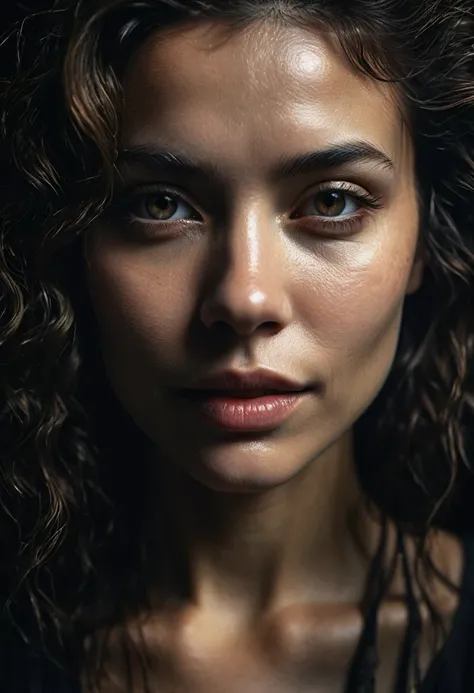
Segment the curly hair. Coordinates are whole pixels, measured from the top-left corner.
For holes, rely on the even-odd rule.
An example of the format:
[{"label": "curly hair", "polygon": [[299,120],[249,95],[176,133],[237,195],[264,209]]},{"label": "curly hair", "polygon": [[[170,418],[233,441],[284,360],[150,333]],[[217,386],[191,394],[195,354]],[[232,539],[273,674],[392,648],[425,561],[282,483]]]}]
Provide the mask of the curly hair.
[{"label": "curly hair", "polygon": [[[43,0],[41,9],[17,5],[17,17],[0,40],[1,83],[0,178],[0,376],[3,396],[0,423],[1,464],[0,519],[2,551],[1,591],[10,619],[28,642],[38,642],[54,656],[70,633],[94,631],[105,619],[130,608],[134,588],[141,595],[136,541],[140,502],[130,503],[130,479],[124,477],[129,455],[139,460],[140,436],[112,396],[103,375],[94,326],[82,276],[81,245],[84,232],[103,212],[111,199],[123,104],[121,82],[124,70],[133,53],[153,31],[179,29],[201,20],[216,20],[234,32],[255,21],[267,19],[330,31],[339,41],[352,65],[374,79],[392,83],[414,144],[421,221],[420,232],[426,266],[422,288],[406,300],[398,350],[388,382],[356,426],[358,473],[369,498],[422,542],[428,527],[449,502],[460,469],[467,464],[467,427],[474,408],[474,390],[469,368],[474,346],[474,99],[473,2],[462,0],[383,0],[153,0],[121,0],[99,7],[94,0]],[[108,582],[117,552],[137,553],[137,559],[128,561],[130,573]],[[129,517],[124,522],[125,485]],[[137,480],[136,499],[144,489]],[[117,438],[117,416],[123,424]]]}]

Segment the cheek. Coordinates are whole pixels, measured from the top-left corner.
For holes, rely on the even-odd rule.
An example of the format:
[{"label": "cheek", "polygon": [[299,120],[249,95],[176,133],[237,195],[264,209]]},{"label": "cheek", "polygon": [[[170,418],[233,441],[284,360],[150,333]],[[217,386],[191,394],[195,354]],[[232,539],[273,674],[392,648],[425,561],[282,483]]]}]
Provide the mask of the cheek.
[{"label": "cheek", "polygon": [[369,236],[337,241],[324,246],[314,263],[307,263],[296,285],[299,296],[294,302],[302,311],[302,320],[314,333],[335,346],[362,342],[384,332],[387,326],[398,319],[407,291],[411,288],[417,241],[416,215],[413,215],[408,224],[400,229],[400,224],[391,224],[389,220],[377,226]]},{"label": "cheek", "polygon": [[164,385],[171,380],[177,365],[186,362],[180,348],[184,348],[183,327],[189,323],[192,302],[189,287],[186,283],[173,281],[173,274],[151,262],[140,259],[128,251],[122,252],[114,248],[104,247],[99,252],[91,256],[89,266],[88,285],[97,321],[105,370],[110,384],[118,399],[136,422],[139,428],[143,428],[143,422],[148,420],[158,384]]},{"label": "cheek", "polygon": [[89,256],[88,285],[99,327],[103,348],[107,353],[107,359],[121,361],[133,358],[134,367],[138,367],[140,358],[145,365],[151,358],[155,364],[161,360],[172,361],[183,342],[183,335],[194,311],[192,284],[193,264],[180,268],[179,277],[186,277],[186,281],[178,280],[175,263],[167,262],[162,253],[158,259],[152,250],[146,254],[105,244],[98,247]]},{"label": "cheek", "polygon": [[393,362],[397,346],[404,301],[411,275],[414,253],[414,244],[407,242],[404,247],[393,248],[392,244],[364,245],[350,241],[350,247],[343,244],[336,246],[324,263],[318,265],[318,273],[309,272],[300,283],[300,297],[297,302],[302,310],[300,318],[320,357],[326,369],[328,390],[327,394],[328,414],[332,411],[330,403],[339,409],[344,401],[344,407],[364,408],[384,383]]}]

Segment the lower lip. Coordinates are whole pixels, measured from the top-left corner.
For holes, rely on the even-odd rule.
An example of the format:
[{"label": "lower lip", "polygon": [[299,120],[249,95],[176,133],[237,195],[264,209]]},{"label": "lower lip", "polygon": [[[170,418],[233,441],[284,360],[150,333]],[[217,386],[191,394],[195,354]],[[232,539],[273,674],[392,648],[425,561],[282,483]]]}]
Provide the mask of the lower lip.
[{"label": "lower lip", "polygon": [[306,391],[275,394],[244,399],[233,396],[208,394],[199,391],[185,392],[185,398],[192,403],[207,420],[223,430],[248,432],[272,430],[286,421],[301,402],[305,395]]}]

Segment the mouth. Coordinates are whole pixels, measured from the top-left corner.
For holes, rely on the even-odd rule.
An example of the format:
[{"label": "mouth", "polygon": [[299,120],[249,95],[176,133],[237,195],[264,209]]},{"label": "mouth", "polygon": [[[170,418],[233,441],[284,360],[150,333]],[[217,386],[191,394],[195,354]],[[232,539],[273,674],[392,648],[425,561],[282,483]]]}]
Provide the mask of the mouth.
[{"label": "mouth", "polygon": [[276,430],[282,426],[309,395],[309,389],[304,389],[293,391],[235,389],[231,390],[205,389],[200,390],[194,389],[182,391],[182,397],[188,406],[203,423],[220,430],[238,432],[260,432]]},{"label": "mouth", "polygon": [[272,370],[261,368],[252,371],[232,370],[224,371],[191,383],[189,387],[180,391],[180,396],[190,410],[200,419],[202,423],[221,430],[246,432],[275,430],[284,424],[307,397],[312,389],[306,383],[298,382]]},{"label": "mouth", "polygon": [[191,389],[183,391],[191,398],[220,398],[240,400],[246,400],[289,395],[296,395],[305,391],[305,389],[295,390],[261,389],[248,389],[242,388],[238,389],[223,389],[214,388],[204,389]]},{"label": "mouth", "polygon": [[239,395],[243,393],[272,394],[284,392],[293,392],[302,391],[308,384],[296,381],[275,371],[263,368],[259,368],[252,371],[232,370],[226,370],[190,383],[189,389],[193,389],[210,391],[225,392]]}]

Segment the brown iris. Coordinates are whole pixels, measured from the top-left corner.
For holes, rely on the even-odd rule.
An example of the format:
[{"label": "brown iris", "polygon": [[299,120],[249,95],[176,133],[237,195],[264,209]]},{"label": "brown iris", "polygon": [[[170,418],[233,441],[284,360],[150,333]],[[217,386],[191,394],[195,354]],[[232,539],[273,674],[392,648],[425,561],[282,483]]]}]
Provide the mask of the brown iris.
[{"label": "brown iris", "polygon": [[162,221],[166,221],[176,213],[178,206],[178,204],[174,196],[166,193],[158,193],[160,194],[148,195],[143,204],[148,215],[153,218]]},{"label": "brown iris", "polygon": [[328,190],[326,191],[322,191],[314,196],[314,205],[318,212],[323,216],[338,216],[344,211],[346,204],[346,197],[344,191]]}]

